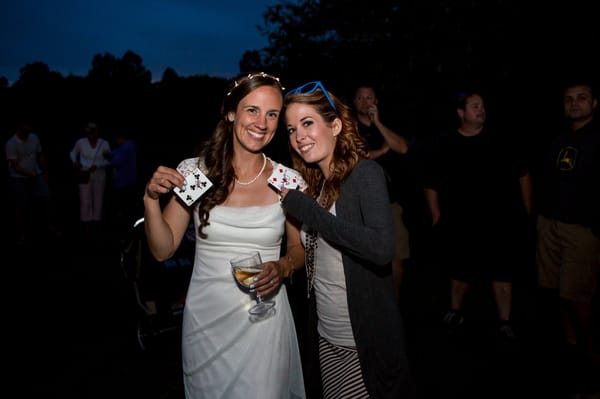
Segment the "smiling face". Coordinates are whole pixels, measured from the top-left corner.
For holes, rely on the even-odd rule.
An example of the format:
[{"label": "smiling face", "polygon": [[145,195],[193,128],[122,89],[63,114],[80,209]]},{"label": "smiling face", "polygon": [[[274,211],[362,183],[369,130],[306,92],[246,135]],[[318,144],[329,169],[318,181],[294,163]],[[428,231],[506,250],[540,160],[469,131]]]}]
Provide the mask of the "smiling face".
[{"label": "smiling face", "polygon": [[312,105],[301,103],[290,103],[287,107],[285,112],[286,126],[291,146],[299,155],[306,162],[310,164],[317,164],[327,178],[329,174],[329,167],[336,144],[336,138],[341,130],[341,120],[338,118],[334,119],[332,123],[328,124]]},{"label": "smiling face", "polygon": [[272,140],[277,128],[283,102],[281,92],[272,86],[260,86],[244,97],[238,104],[235,112],[228,113],[227,118],[230,122],[233,122],[234,148],[241,148],[254,153],[259,152]]}]

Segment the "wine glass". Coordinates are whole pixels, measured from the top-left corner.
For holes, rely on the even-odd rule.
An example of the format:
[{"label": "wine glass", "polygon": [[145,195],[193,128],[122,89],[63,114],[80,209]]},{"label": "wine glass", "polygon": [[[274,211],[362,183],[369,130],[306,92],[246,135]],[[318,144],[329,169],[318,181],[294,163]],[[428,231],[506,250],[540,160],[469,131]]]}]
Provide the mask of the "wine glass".
[{"label": "wine glass", "polygon": [[[264,266],[259,251],[253,251],[252,252],[238,256],[230,260],[233,275],[237,283],[245,289],[249,289],[250,285],[254,282],[254,277],[261,272]],[[256,304],[251,307],[248,311],[252,320],[261,320],[270,316],[274,313],[274,309],[275,301],[271,299],[265,301],[260,295],[256,294]]]}]

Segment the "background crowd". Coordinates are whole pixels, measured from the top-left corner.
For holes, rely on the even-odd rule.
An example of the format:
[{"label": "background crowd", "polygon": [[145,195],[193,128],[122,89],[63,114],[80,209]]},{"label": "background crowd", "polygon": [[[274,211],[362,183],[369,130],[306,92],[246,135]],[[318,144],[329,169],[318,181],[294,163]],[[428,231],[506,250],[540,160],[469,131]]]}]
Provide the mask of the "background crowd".
[{"label": "background crowd", "polygon": [[[396,118],[402,112],[386,107],[383,101],[375,115],[369,116],[369,111],[362,113],[368,115],[363,123],[355,91],[360,85],[342,90],[349,105],[354,102],[359,121],[366,125],[372,122],[382,134],[371,147],[385,152],[395,151],[397,158],[385,166],[395,174],[390,181],[398,197],[389,201],[401,204],[401,220],[406,228],[410,251],[396,257],[403,265],[396,267],[398,299],[409,324],[426,315],[416,314],[406,298],[432,302],[441,325],[443,316],[455,334],[455,328],[470,318],[486,322],[496,310],[504,323],[512,318],[511,331],[500,338],[510,338],[507,342],[501,341],[502,350],[527,351],[533,349],[525,347],[540,338],[536,355],[553,359],[551,364],[558,366],[553,372],[552,365],[543,371],[564,380],[564,392],[550,392],[550,387],[538,387],[548,395],[584,394],[597,391],[597,379],[584,377],[597,370],[597,344],[588,338],[590,331],[598,331],[598,296],[592,288],[584,295],[584,309],[575,309],[575,314],[582,315],[585,351],[574,338],[578,334],[564,337],[560,324],[558,297],[551,295],[539,298],[537,289],[538,270],[535,261],[535,219],[541,211],[544,216],[556,217],[556,211],[541,201],[548,198],[541,195],[545,150],[560,133],[567,130],[572,119],[589,119],[590,122],[597,110],[596,91],[564,97],[562,84],[555,84],[555,100],[558,104],[549,118],[560,122],[552,131],[547,123],[542,124],[544,132],[536,132],[528,137],[509,132],[511,124],[504,120],[514,117],[502,115],[498,112],[508,106],[499,107],[493,93],[477,94],[488,117],[480,110],[470,116],[465,104],[457,105],[449,101],[442,117],[448,125],[438,134],[410,131]],[[134,142],[123,138],[129,126],[112,121],[104,125],[99,115],[91,125],[86,121],[78,125],[68,144],[64,137],[57,137],[42,130],[45,123],[31,123],[30,130],[40,137],[40,147],[36,144],[35,151],[43,150],[47,161],[40,161],[35,169],[35,176],[44,177],[48,185],[48,236],[40,229],[27,241],[28,236],[21,233],[20,213],[10,213],[14,228],[13,242],[31,250],[47,237],[53,240],[69,240],[74,247],[80,243],[96,243],[86,247],[93,254],[117,244],[126,234],[132,220],[141,215],[141,182],[146,182],[150,171],[160,163],[176,166],[176,160],[193,154],[199,142],[188,138],[183,143],[172,139],[165,128],[163,136],[151,146],[144,143],[144,132],[134,131],[142,155],[136,158],[135,151],[128,154],[135,159],[125,173],[131,175],[131,168],[135,167],[135,180],[119,177],[123,172],[119,149]],[[77,180],[77,162],[69,153],[76,140],[75,135],[88,135],[90,128],[106,140],[100,163],[106,169],[106,184],[99,221],[104,232],[93,236],[84,223],[87,221],[80,208],[83,201],[80,181]],[[459,251],[477,250],[477,260],[493,260],[500,265],[510,264],[510,286],[494,283],[496,309],[486,307],[487,294],[473,286],[474,295],[485,299],[462,302],[466,287],[460,283],[472,270],[452,270],[450,282],[446,280],[448,270],[444,264],[455,258],[454,266],[468,258]],[[481,130],[484,126],[493,126],[495,135],[492,144],[480,143],[473,149],[452,141],[457,150],[444,156],[438,152],[440,148],[447,150],[447,134],[456,128],[468,137],[470,129]],[[423,186],[449,191],[450,202],[459,216],[472,215],[470,227],[462,223],[464,219],[450,221],[438,226],[438,217],[444,214],[444,204],[438,214],[430,199],[423,194]],[[287,133],[279,132],[265,152],[272,158],[288,164]],[[468,334],[487,334],[487,330],[475,328],[452,336],[459,341],[474,336]],[[16,118],[11,125],[14,129],[5,129],[5,141],[22,128],[23,118]],[[466,154],[459,151],[475,151],[482,166],[464,163]],[[598,198],[598,186],[592,179],[584,183],[591,199]],[[575,115],[567,101],[585,103],[576,112],[587,106],[588,115]],[[589,201],[590,213],[583,216],[595,223],[599,202]],[[514,239],[510,231],[521,233],[521,242],[514,244],[509,257],[507,235]],[[491,203],[484,203],[471,191],[479,182],[486,181],[486,186],[478,186],[475,188],[487,190],[482,197]],[[455,94],[459,101],[483,90],[471,90],[471,86]],[[418,277],[426,290],[415,295],[410,285]],[[598,148],[598,130],[591,130],[593,135],[586,150]],[[584,164],[595,167],[586,177],[598,176],[597,158]],[[562,154],[565,167],[572,167],[573,154]],[[521,212],[523,218],[515,221],[502,212]],[[7,206],[25,205],[36,214],[43,208],[26,204],[10,203]],[[474,234],[475,243],[460,243],[465,234]],[[297,314],[302,315],[304,302],[296,296]],[[475,180],[466,183],[458,178],[472,172]],[[544,288],[556,288],[556,281],[548,279],[542,285]],[[449,236],[456,245],[439,247]],[[528,174],[533,179],[529,188],[522,178]],[[418,339],[408,333],[408,346]],[[460,125],[447,115],[458,114]],[[498,173],[498,165],[513,181]],[[569,297],[580,303],[582,298],[575,294]],[[41,122],[41,115],[26,118]],[[436,159],[435,169],[429,169],[431,160]],[[515,207],[502,207],[511,202]],[[597,274],[589,282],[597,282]],[[507,280],[502,276],[494,282]],[[562,339],[565,338],[568,345],[563,346]],[[5,175],[7,181],[15,176]],[[593,357],[582,356],[584,351]],[[518,194],[523,189],[525,196]],[[293,303],[293,289],[290,295]]]}]

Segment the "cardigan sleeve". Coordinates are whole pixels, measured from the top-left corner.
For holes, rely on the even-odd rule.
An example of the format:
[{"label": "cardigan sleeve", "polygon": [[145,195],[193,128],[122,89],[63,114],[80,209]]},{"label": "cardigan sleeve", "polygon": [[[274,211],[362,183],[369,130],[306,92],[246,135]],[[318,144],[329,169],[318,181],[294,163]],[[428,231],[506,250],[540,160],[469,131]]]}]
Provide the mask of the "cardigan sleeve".
[{"label": "cardigan sleeve", "polygon": [[394,232],[392,218],[392,213],[383,170],[376,162],[369,160],[363,160],[355,168],[348,178],[342,185],[340,195],[336,203],[336,216],[320,206],[316,201],[298,190],[291,190],[284,199],[283,204],[285,211],[301,221],[310,228],[318,230],[321,236],[344,252],[353,255],[377,265],[387,265],[392,260],[394,253]]}]

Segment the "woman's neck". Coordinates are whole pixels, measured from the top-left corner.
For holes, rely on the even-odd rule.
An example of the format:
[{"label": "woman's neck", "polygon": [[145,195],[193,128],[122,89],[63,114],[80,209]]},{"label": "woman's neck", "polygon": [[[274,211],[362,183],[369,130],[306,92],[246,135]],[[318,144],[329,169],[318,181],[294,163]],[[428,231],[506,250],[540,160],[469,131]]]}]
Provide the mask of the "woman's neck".
[{"label": "woman's neck", "polygon": [[254,154],[250,157],[245,157],[243,160],[238,157],[234,160],[234,168],[236,176],[236,183],[243,185],[249,185],[256,181],[261,176],[265,169],[267,161],[266,154],[262,153]]}]

